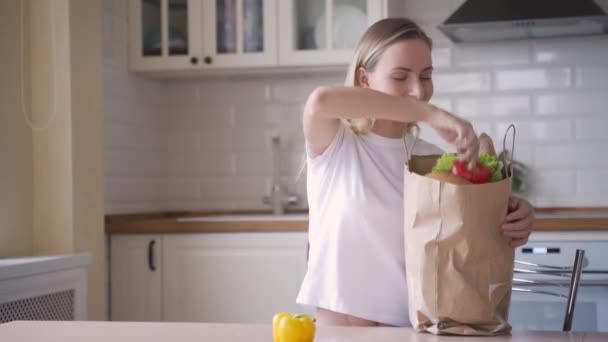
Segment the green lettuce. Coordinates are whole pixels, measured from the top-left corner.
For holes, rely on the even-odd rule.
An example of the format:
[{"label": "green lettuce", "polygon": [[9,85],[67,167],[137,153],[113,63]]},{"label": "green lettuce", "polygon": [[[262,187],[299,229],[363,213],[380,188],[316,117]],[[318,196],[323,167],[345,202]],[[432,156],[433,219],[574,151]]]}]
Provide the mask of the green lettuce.
[{"label": "green lettuce", "polygon": [[454,162],[458,160],[458,155],[455,153],[445,153],[438,159],[437,160],[435,165],[432,169],[432,171],[436,171],[451,172],[452,167],[454,163]]},{"label": "green lettuce", "polygon": [[486,153],[481,153],[478,158],[478,161],[492,170],[492,176],[491,181],[493,182],[502,180],[503,178],[500,166],[500,163],[497,157]]}]

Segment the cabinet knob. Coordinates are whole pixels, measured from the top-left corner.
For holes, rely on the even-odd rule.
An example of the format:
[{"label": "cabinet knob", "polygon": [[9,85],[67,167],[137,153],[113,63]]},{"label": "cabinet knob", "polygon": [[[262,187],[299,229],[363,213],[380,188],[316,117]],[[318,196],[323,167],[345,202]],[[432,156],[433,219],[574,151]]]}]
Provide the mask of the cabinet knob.
[{"label": "cabinet knob", "polygon": [[204,59],[204,62],[207,64],[211,64],[212,62],[212,58],[210,56],[206,56]]},{"label": "cabinet knob", "polygon": [[191,57],[190,62],[191,60],[191,64],[195,65],[198,64],[198,58],[196,57]]}]

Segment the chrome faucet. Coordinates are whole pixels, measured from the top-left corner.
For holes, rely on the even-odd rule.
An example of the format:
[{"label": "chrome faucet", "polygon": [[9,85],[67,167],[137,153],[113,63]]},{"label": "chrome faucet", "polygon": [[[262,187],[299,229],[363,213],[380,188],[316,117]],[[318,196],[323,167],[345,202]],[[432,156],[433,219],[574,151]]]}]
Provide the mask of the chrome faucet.
[{"label": "chrome faucet", "polygon": [[276,132],[272,136],[272,146],[273,162],[272,181],[270,194],[263,197],[264,204],[271,205],[273,215],[281,215],[285,213],[285,210],[288,205],[293,205],[298,203],[298,199],[297,195],[288,194],[286,190],[281,186],[280,177],[280,136]]}]

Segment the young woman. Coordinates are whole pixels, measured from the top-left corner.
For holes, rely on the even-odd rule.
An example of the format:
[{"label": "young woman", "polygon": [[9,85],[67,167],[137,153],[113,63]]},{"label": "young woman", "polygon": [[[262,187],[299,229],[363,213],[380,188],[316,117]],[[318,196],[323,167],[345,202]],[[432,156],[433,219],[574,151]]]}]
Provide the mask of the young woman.
[{"label": "young woman", "polygon": [[[425,122],[458,151],[463,159],[475,162],[479,148],[477,135],[469,122],[428,103],[433,93],[431,50],[431,39],[413,22],[404,18],[383,19],[371,26],[360,40],[346,78],[345,87],[321,87],[314,90],[308,99],[303,114],[303,124],[307,151],[310,249],[308,269],[297,299],[298,303],[317,307],[316,318],[319,325],[383,325],[408,326],[407,292],[403,243],[403,171],[405,160],[404,140],[413,139],[407,132],[412,123]],[[531,205],[525,200],[512,197],[506,223],[502,226],[504,238],[514,247],[525,244],[531,231],[533,213]],[[417,155],[443,153],[436,147],[419,139],[414,150]]]}]

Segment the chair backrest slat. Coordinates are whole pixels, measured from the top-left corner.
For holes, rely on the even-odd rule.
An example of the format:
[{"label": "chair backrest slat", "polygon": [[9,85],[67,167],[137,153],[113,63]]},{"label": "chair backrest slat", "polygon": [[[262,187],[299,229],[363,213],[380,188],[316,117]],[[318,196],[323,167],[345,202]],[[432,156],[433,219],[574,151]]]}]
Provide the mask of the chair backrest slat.
[{"label": "chair backrest slat", "polygon": [[568,297],[566,309],[566,314],[564,320],[563,327],[562,331],[570,331],[571,329],[578,288],[580,284],[580,277],[581,275],[584,257],[584,250],[577,249],[573,268],[571,282]]}]

